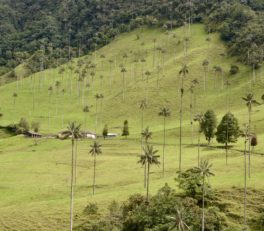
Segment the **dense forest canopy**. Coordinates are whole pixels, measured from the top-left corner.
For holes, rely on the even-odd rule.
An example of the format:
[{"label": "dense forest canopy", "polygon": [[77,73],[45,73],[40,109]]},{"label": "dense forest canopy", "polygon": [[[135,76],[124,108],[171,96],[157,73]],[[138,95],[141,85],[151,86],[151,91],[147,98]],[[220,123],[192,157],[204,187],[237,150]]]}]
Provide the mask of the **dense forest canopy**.
[{"label": "dense forest canopy", "polygon": [[44,67],[48,67],[65,62],[72,57],[85,54],[110,42],[117,34],[128,31],[143,25],[159,27],[166,29],[177,27],[189,22],[202,22],[206,24],[208,32],[217,31],[221,33],[222,39],[226,41],[231,55],[237,55],[241,61],[258,66],[263,60],[264,28],[263,21],[264,21],[264,2],[260,0],[210,0],[206,1],[202,0],[132,0],[18,0],[0,0],[0,74],[9,71],[26,60],[30,60],[29,69],[33,72],[39,71],[39,65],[33,65],[37,62],[44,61]]}]

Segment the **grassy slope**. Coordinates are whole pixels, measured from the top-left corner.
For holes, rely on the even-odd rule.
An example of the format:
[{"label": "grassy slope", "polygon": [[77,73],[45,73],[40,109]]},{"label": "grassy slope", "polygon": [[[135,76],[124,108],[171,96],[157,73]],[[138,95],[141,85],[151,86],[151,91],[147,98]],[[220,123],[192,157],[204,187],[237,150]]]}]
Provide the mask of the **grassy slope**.
[{"label": "grassy slope", "polygon": [[[56,132],[66,127],[67,122],[74,120],[83,123],[84,119],[83,105],[93,105],[88,116],[88,129],[95,130],[95,93],[103,93],[105,97],[103,101],[103,112],[99,117],[98,131],[101,131],[104,124],[108,124],[110,132],[120,132],[124,120],[128,118],[131,136],[128,140],[120,138],[112,140],[101,141],[103,145],[103,155],[98,158],[97,181],[97,196],[91,196],[92,160],[88,153],[90,141],[79,141],[78,164],[78,179],[76,189],[76,209],[80,212],[88,202],[95,201],[104,207],[105,203],[115,199],[121,200],[136,192],[143,192],[143,169],[136,163],[140,148],[139,134],[141,129],[139,103],[145,96],[145,81],[141,81],[141,63],[134,64],[133,60],[138,56],[147,60],[142,66],[144,71],[150,71],[148,108],[145,117],[145,126],[149,126],[154,133],[152,142],[158,150],[162,151],[162,119],[157,116],[160,107],[165,104],[171,108],[172,115],[167,124],[167,143],[166,158],[167,162],[166,179],[161,178],[161,168],[153,167],[151,174],[151,191],[154,192],[166,182],[174,185],[174,177],[178,166],[179,96],[179,72],[183,59],[183,36],[185,31],[181,28],[168,35],[159,30],[141,30],[121,35],[114,41],[91,56],[83,57],[84,61],[92,60],[97,63],[96,74],[92,92],[85,91],[85,98],[78,97],[77,75],[67,69],[62,76],[58,74],[58,69],[48,70],[25,79],[18,83],[11,83],[0,87],[0,105],[4,116],[1,120],[1,125],[6,125],[25,117],[30,121],[39,121],[43,133]],[[6,230],[65,230],[68,224],[69,203],[70,141],[40,140],[38,146],[34,146],[32,140],[18,137],[0,139],[0,198],[1,226]],[[193,25],[188,51],[190,73],[185,81],[184,112],[184,137],[183,164],[184,168],[196,165],[196,147],[191,144],[190,137],[191,133],[189,115],[190,94],[187,90],[192,79],[198,78],[200,83],[196,91],[197,97],[195,111],[204,111],[209,108],[216,110],[219,121],[226,110],[226,91],[221,89],[221,79],[217,78],[215,89],[213,65],[221,65],[227,74],[230,64],[235,63],[235,59],[227,58],[220,55],[227,52],[216,34],[212,35],[210,45],[206,41],[206,36],[201,25]],[[224,151],[205,147],[201,151],[204,158],[209,158],[213,163],[216,176],[210,180],[215,188],[228,189],[234,186],[243,187],[243,158],[240,152],[231,151],[229,161],[230,165],[225,166]],[[241,98],[250,90],[249,80],[251,73],[249,68],[240,65],[240,74],[230,77],[231,87],[231,110],[239,119],[241,125],[247,121],[247,111]],[[255,154],[252,159],[253,172],[249,185],[257,189],[264,189],[263,177],[264,157]],[[153,64],[153,38],[157,39],[156,45],[166,50],[164,57],[164,74],[160,82],[160,90],[156,86],[157,68]],[[264,122],[263,118],[264,106],[254,107],[253,120],[260,141],[264,138],[263,130]],[[207,91],[203,91],[203,69],[201,64],[204,59],[210,60],[210,69]],[[122,77],[119,64],[126,66],[126,100],[122,102]],[[260,99],[262,78],[260,70],[257,74],[257,83],[254,87],[256,97]],[[32,106],[33,87],[35,82],[35,110]],[[54,84],[58,79],[62,84],[57,93]],[[54,89],[52,96],[48,97],[48,88],[52,84]],[[160,63],[161,57],[156,50],[155,62]],[[12,95],[16,91],[18,95],[14,106]],[[242,139],[233,148],[242,149]],[[261,141],[256,152],[261,152],[264,146]],[[242,215],[242,206],[233,212]],[[109,59],[117,60],[110,69]],[[104,75],[102,89],[99,75]],[[63,87],[66,91],[64,98],[60,92]],[[122,58],[125,52],[128,56],[127,60]],[[74,60],[74,66],[78,69],[77,60]],[[136,41],[136,34],[140,34],[140,39]],[[105,55],[105,59],[100,58],[101,53]],[[49,125],[49,113],[52,117]],[[70,87],[72,78],[72,92]]]}]

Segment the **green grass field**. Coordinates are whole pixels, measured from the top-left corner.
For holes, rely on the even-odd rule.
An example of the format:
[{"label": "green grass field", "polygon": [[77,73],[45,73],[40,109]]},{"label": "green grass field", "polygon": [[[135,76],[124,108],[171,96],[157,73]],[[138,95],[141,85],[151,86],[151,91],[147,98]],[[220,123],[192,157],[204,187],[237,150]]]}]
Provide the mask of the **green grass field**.
[{"label": "green grass field", "polygon": [[[80,214],[88,202],[96,202],[103,211],[111,200],[122,201],[135,192],[144,193],[143,180],[143,169],[137,163],[140,152],[141,113],[139,106],[141,100],[148,95],[148,107],[145,112],[144,127],[149,126],[154,135],[151,143],[162,153],[163,120],[158,115],[161,106],[166,105],[171,109],[172,115],[167,122],[166,170],[165,180],[162,176],[161,167],[152,167],[151,172],[151,192],[154,193],[167,182],[172,186],[176,186],[174,179],[178,168],[179,150],[179,111],[180,99],[179,87],[180,79],[178,74],[184,60],[184,51],[183,47],[184,29],[180,28],[169,33],[156,29],[139,29],[133,32],[122,34],[111,43],[91,55],[80,58],[85,63],[91,61],[96,64],[94,81],[90,88],[85,87],[92,69],[88,70],[86,79],[81,82],[75,70],[80,70],[85,66],[77,67],[78,59],[73,60],[74,71],[70,71],[67,64],[63,66],[65,70],[62,75],[58,73],[60,68],[47,70],[16,82],[0,86],[0,110],[4,115],[0,121],[0,125],[7,125],[18,121],[22,116],[30,122],[35,121],[41,124],[41,133],[47,134],[56,133],[66,128],[68,122],[75,121],[83,124],[85,116],[82,110],[85,105],[89,105],[91,109],[88,115],[87,125],[82,126],[95,132],[96,110],[95,94],[100,93],[104,95],[103,101],[98,103],[98,121],[97,132],[101,133],[103,126],[108,123],[109,132],[116,132],[120,134],[124,120],[128,119],[131,135],[126,139],[121,137],[105,140],[101,139],[103,153],[98,159],[96,196],[92,196],[92,158],[89,153],[91,140],[78,141],[78,157],[77,184],[75,190],[75,205],[76,223],[78,223]],[[70,140],[40,139],[36,147],[33,140],[22,136],[10,137],[0,133],[0,224],[1,230],[17,230],[21,231],[38,230],[65,230],[69,225],[71,144]],[[195,124],[193,143],[191,137],[190,114],[190,82],[196,77],[200,83],[195,90],[194,113],[205,112],[208,108],[216,111],[219,121],[226,112],[227,90],[221,88],[221,78],[216,76],[213,69],[215,65],[221,66],[230,82],[230,110],[239,120],[242,129],[248,118],[247,108],[241,98],[250,91],[251,69],[237,62],[235,58],[227,57],[225,47],[217,34],[210,34],[211,42],[206,41],[207,36],[202,25],[193,25],[188,45],[188,58],[189,74],[184,81],[185,95],[184,93],[183,164],[184,169],[197,165],[197,149],[196,144],[198,128]],[[217,175],[210,180],[213,188],[232,191],[232,187],[243,188],[243,153],[239,151],[243,149],[242,137],[230,150],[229,165],[225,166],[225,149],[219,149],[215,140],[210,147],[202,146],[202,158],[208,158],[213,164],[213,172]],[[253,108],[253,118],[254,129],[258,136],[259,144],[255,149],[256,154],[252,156],[252,176],[249,182],[249,187],[259,190],[264,190],[264,158],[263,154],[264,124],[264,104]],[[264,77],[262,70],[256,72],[256,82],[253,86],[255,97],[259,102],[263,93]],[[204,90],[204,75],[202,63],[205,58],[210,62],[206,90]],[[122,99],[122,81],[121,64],[126,68],[125,79],[125,100]],[[232,77],[228,75],[231,64],[239,65],[240,72]],[[242,217],[243,207],[238,204],[232,211]],[[151,71],[149,81],[142,81],[142,72]],[[154,58],[154,37],[156,41],[156,48],[161,47],[165,52],[163,53],[156,49]],[[49,96],[48,87],[53,85],[53,93]],[[134,60],[143,58],[147,61],[135,63]],[[55,81],[60,81],[61,85],[56,90]],[[157,77],[160,76],[160,87],[157,87]],[[15,101],[12,96],[15,91],[18,95]],[[252,209],[250,216],[257,216]],[[112,65],[108,60],[113,60]],[[159,72],[158,65],[162,68]],[[65,89],[65,94],[60,93]],[[125,53],[128,57],[124,58]]]}]

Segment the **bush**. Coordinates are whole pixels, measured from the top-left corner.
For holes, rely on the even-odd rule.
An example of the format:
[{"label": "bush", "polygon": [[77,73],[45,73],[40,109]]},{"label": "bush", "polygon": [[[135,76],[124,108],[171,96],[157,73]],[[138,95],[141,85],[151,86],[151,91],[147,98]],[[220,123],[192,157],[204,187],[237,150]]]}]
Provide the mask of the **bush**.
[{"label": "bush", "polygon": [[28,121],[24,118],[21,118],[18,124],[14,126],[16,127],[15,128],[16,134],[23,134],[29,131],[29,125]]},{"label": "bush", "polygon": [[231,67],[229,73],[232,75],[234,75],[238,73],[239,71],[239,67],[236,65],[231,65]]},{"label": "bush", "polygon": [[93,203],[90,203],[85,207],[84,212],[85,214],[90,215],[94,215],[98,213],[98,208],[97,204]]},{"label": "bush", "polygon": [[31,129],[35,132],[37,132],[35,133],[39,132],[40,124],[38,122],[34,122],[34,120],[31,125]]}]

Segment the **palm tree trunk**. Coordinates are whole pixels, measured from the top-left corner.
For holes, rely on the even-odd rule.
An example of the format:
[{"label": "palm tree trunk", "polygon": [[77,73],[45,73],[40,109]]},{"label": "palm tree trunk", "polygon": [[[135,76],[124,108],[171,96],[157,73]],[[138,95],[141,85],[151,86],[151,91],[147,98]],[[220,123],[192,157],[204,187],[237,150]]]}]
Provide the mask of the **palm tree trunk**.
[{"label": "palm tree trunk", "polygon": [[71,169],[71,186],[70,203],[70,231],[74,230],[73,229],[73,217],[74,201],[74,140],[72,137],[72,152]]},{"label": "palm tree trunk", "polygon": [[207,76],[207,72],[208,71],[204,70],[204,91],[206,91],[206,82]]},{"label": "palm tree trunk", "polygon": [[226,157],[226,166],[228,162],[228,145],[226,141],[225,145]]},{"label": "palm tree trunk", "polygon": [[205,200],[204,196],[205,198],[205,189],[204,191],[205,184],[204,186],[205,182],[205,178],[203,175],[203,190],[202,195],[203,193],[202,200],[202,231],[204,231],[205,227],[205,213],[204,209],[205,207],[205,203],[204,198]]},{"label": "palm tree trunk", "polygon": [[163,173],[163,178],[165,174],[165,146],[166,132],[166,118],[164,115],[164,127],[163,142],[163,163],[161,164],[163,164],[162,168],[164,169],[162,169]]},{"label": "palm tree trunk", "polygon": [[95,186],[96,172],[96,154],[94,154],[94,168],[93,181],[93,195],[95,195]]},{"label": "palm tree trunk", "polygon": [[123,75],[123,102],[125,99],[125,81],[124,72]]},{"label": "palm tree trunk", "polygon": [[149,200],[149,181],[150,169],[150,165],[148,162],[147,167],[147,203]]},{"label": "palm tree trunk", "polygon": [[191,99],[190,112],[190,116],[191,130],[191,142],[193,145],[193,93],[191,93]]},{"label": "palm tree trunk", "polygon": [[248,176],[250,179],[251,175],[251,109],[249,109],[249,132],[248,143],[249,141],[248,148],[248,163],[249,161],[248,166]]},{"label": "palm tree trunk", "polygon": [[200,133],[199,131],[198,138],[198,168],[200,165]]},{"label": "palm tree trunk", "polygon": [[[180,142],[179,159],[179,170],[181,173],[181,169],[182,153],[182,110],[183,104],[182,106],[183,102],[183,93],[181,93],[181,97],[180,102],[181,100],[180,105],[180,138],[179,142]],[[181,90],[182,92],[182,89]]]},{"label": "palm tree trunk", "polygon": [[245,140],[244,155],[244,224],[245,226],[247,222],[246,219],[246,215],[247,199],[247,161],[246,152],[247,154],[246,149],[246,137]]},{"label": "palm tree trunk", "polygon": [[95,131],[97,134],[97,130],[98,118],[98,101],[96,98],[96,122],[95,126],[96,125]]},{"label": "palm tree trunk", "polygon": [[75,147],[75,153],[74,168],[74,185],[76,185],[77,179],[77,140],[76,138]]}]

